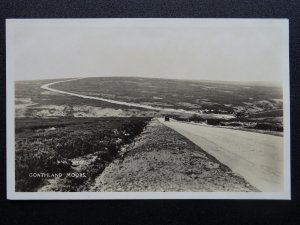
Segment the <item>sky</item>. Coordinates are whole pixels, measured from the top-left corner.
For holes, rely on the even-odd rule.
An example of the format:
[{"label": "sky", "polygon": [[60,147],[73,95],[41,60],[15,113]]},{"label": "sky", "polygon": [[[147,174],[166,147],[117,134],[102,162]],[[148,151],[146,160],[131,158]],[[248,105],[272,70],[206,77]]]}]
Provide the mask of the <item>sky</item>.
[{"label": "sky", "polygon": [[284,77],[288,75],[288,20],[254,19],[22,19],[7,20],[7,60],[8,72],[12,74],[16,80],[33,80],[59,78],[80,77],[129,76],[202,80],[247,81],[262,81],[281,82]]}]

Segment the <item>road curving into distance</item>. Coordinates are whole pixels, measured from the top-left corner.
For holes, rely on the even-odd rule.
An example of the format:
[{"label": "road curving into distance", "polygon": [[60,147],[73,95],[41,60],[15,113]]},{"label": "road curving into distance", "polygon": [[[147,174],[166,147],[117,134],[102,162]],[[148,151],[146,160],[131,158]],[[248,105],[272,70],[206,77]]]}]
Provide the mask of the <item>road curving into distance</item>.
[{"label": "road curving into distance", "polygon": [[283,191],[283,160],[284,156],[283,147],[283,137],[276,136],[265,134],[222,128],[208,126],[204,126],[185,123],[172,120],[166,123],[163,119],[159,119],[160,122],[181,134],[193,142],[222,163],[228,166],[236,173],[243,177],[254,186],[260,190],[266,192],[279,192]]},{"label": "road curving into distance", "polygon": [[103,98],[86,95],[79,94],[71,92],[60,90],[53,88],[49,87],[51,86],[59,83],[70,82],[75,80],[84,79],[86,78],[76,78],[74,79],[65,80],[61,81],[58,81],[46,84],[41,86],[42,89],[50,91],[57,93],[69,95],[78,97],[86,99],[90,99],[95,100],[107,102],[120,105],[135,107],[140,108],[157,111],[160,111],[168,113],[168,112],[179,113],[194,114],[201,115],[203,114],[193,111],[191,111],[180,109],[167,108],[157,107],[141,104],[114,100],[110,99]]}]

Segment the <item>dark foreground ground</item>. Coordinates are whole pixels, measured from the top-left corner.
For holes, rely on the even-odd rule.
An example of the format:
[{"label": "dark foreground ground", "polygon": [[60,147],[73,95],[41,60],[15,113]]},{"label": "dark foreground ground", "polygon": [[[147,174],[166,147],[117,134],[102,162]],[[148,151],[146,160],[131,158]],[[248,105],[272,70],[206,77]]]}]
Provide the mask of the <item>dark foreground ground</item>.
[{"label": "dark foreground ground", "polygon": [[[140,134],[150,118],[71,118],[49,118],[45,119],[37,118],[22,118],[16,119],[16,153],[15,158],[16,191],[39,191],[42,187],[54,182],[58,185],[51,191],[85,191],[89,186],[108,164],[117,157],[123,146],[132,142],[136,136]],[[53,176],[63,175],[58,178]]]}]

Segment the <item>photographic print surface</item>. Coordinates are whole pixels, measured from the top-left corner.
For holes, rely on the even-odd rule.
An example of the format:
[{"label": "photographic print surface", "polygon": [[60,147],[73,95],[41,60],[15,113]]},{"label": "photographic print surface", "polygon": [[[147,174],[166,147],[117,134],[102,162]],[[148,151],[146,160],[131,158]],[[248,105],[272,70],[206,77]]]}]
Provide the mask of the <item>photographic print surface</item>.
[{"label": "photographic print surface", "polygon": [[151,198],[290,199],[289,104],[289,63],[288,20],[254,19],[33,19],[27,20],[14,19],[6,21],[7,31],[7,172],[8,199],[117,199]]}]

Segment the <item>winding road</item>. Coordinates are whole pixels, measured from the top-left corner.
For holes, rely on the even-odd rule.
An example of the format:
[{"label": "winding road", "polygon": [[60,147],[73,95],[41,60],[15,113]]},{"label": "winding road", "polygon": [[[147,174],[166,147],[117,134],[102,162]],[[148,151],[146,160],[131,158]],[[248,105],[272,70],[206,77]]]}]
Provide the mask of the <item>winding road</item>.
[{"label": "winding road", "polygon": [[[179,122],[172,120],[168,122],[163,121],[163,119],[159,119],[160,122],[176,131],[190,140],[221,162],[229,167],[236,173],[240,175],[257,188],[262,191],[269,192],[276,192],[283,191],[283,137],[251,132],[197,125]],[[54,82],[41,86],[42,89],[54,92],[78,97],[88,99],[103,101],[115,104],[129,106],[158,111],[197,114],[196,112],[177,109],[155,107],[136,103],[132,103],[79,94],[60,90],[49,87],[55,84],[77,80],[76,79],[67,80]]]},{"label": "winding road", "polygon": [[45,90],[50,91],[57,93],[69,95],[87,99],[97,100],[111,103],[121,105],[135,107],[140,108],[157,111],[179,113],[194,114],[201,115],[203,114],[194,111],[190,111],[181,109],[165,108],[152,106],[141,104],[114,100],[110,99],[103,98],[86,95],[79,94],[71,92],[59,90],[54,88],[49,87],[51,86],[60,83],[68,82],[81,79],[85,79],[83,78],[77,78],[73,79],[67,80],[53,82],[48,84],[42,85],[41,88]]}]

